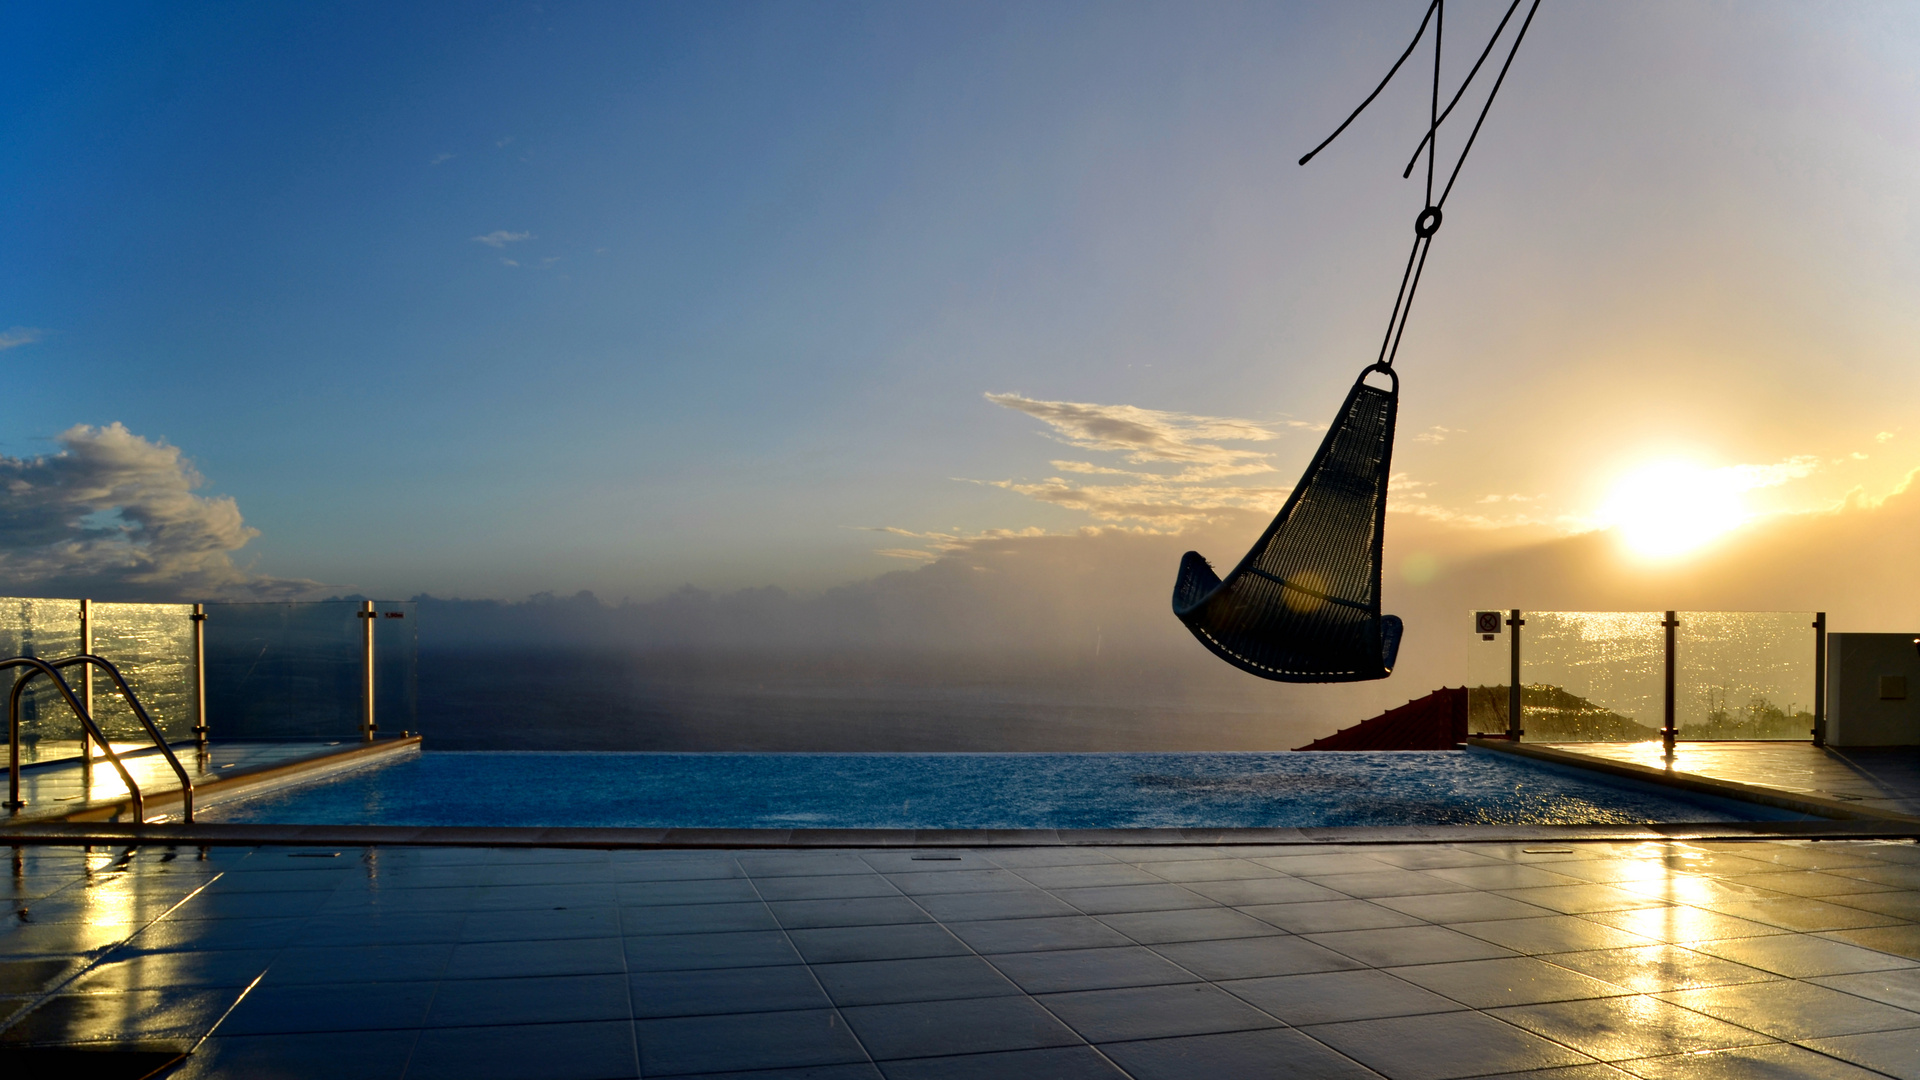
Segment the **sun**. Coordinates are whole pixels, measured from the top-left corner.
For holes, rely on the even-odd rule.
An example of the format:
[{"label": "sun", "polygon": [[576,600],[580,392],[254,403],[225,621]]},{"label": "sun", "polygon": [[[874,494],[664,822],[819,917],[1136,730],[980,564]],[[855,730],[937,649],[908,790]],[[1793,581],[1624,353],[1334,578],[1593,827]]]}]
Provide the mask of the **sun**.
[{"label": "sun", "polygon": [[1692,462],[1671,460],[1646,464],[1620,476],[1599,515],[1602,524],[1615,530],[1630,550],[1647,558],[1668,558],[1692,552],[1746,523],[1752,516],[1742,497],[1742,485],[1727,471],[1706,468]]}]

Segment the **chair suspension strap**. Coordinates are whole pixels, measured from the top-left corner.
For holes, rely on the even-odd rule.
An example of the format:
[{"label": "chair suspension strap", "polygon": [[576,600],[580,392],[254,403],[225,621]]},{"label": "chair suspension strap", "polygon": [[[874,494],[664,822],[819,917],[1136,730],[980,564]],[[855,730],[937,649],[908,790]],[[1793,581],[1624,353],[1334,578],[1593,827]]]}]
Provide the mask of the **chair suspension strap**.
[{"label": "chair suspension strap", "polygon": [[1428,129],[1402,175],[1407,178],[1423,153],[1427,157],[1425,204],[1415,223],[1415,237],[1375,364],[1389,368],[1395,360],[1432,240],[1443,220],[1443,209],[1541,2],[1534,0],[1515,37],[1471,131],[1437,199],[1434,195],[1438,130],[1471,85],[1505,31],[1522,0],[1513,0],[1474,64],[1444,110],[1438,107],[1445,0],[1431,0],[1415,37],[1376,88],[1331,135],[1298,161],[1304,166],[1333,141],[1378,97],[1432,26],[1435,38]]}]

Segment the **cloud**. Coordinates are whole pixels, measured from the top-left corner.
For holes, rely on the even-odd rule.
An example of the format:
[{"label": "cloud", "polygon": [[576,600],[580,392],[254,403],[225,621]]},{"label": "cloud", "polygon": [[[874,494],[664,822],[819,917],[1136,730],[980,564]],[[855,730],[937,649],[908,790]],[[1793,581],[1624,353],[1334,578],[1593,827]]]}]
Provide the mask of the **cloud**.
[{"label": "cloud", "polygon": [[1728,478],[1730,487],[1739,492],[1779,486],[1811,475],[1819,468],[1819,457],[1811,455],[1797,455],[1779,463],[1764,465],[1735,465],[1725,467],[1717,471]]},{"label": "cloud", "polygon": [[921,541],[924,546],[919,548],[901,547],[877,549],[875,554],[893,558],[900,558],[923,562],[932,562],[953,554],[970,551],[987,542],[1014,538],[1044,536],[1049,535],[1046,530],[1035,528],[1020,530],[994,529],[972,534],[915,531],[893,526],[860,526],[855,528]]},{"label": "cloud", "polygon": [[513,232],[505,230],[494,230],[493,232],[480,236],[470,238],[475,242],[481,243],[496,248],[503,248],[508,244],[524,241],[535,237],[531,232]]},{"label": "cloud", "polygon": [[1895,437],[1893,432],[1889,431],[1881,431],[1874,436],[1876,442],[1885,443],[1891,440]]},{"label": "cloud", "polygon": [[1220,441],[1268,441],[1277,437],[1275,432],[1254,421],[1151,410],[1132,406],[1034,400],[1020,395],[986,393],[987,401],[1019,411],[1046,422],[1060,441],[1083,449],[1120,452],[1132,463],[1162,462],[1228,464],[1266,457],[1258,452],[1224,448],[1214,444]]},{"label": "cloud", "polygon": [[[1225,442],[1265,442],[1279,437],[1273,429],[1257,421],[1146,409],[1135,406],[1036,400],[1017,394],[987,393],[988,402],[1033,416],[1048,425],[1050,437],[1078,449],[1116,454],[1132,468],[1079,460],[1055,460],[1048,463],[1061,474],[1114,479],[1110,484],[1055,475],[1040,479],[967,480],[1010,491],[1037,501],[1086,514],[1110,528],[1162,533],[1176,532],[1250,510],[1272,514],[1284,500],[1291,488],[1232,483],[1236,480],[1275,472],[1265,452],[1221,446]],[[943,537],[926,550],[890,549],[883,554],[924,559],[931,553],[964,550],[985,539],[1018,533],[988,533],[967,537]],[[1281,420],[1281,427],[1314,428],[1302,421]]]},{"label": "cloud", "polygon": [[4,351],[38,342],[44,338],[44,331],[38,328],[17,326],[0,332],[0,351]]},{"label": "cloud", "polygon": [[429,164],[435,166],[442,164],[447,161],[454,159],[456,155],[451,153],[441,152],[430,159]]},{"label": "cloud", "polygon": [[[1292,489],[1245,479],[1277,472],[1267,453],[1222,444],[1274,440],[1280,429],[1313,427],[1302,421],[1261,422],[1148,409],[1135,406],[1037,400],[1017,394],[988,393],[987,401],[1032,416],[1048,425],[1050,438],[1080,449],[1118,455],[1120,463],[1071,459],[1050,461],[1054,474],[1046,477],[976,481],[1087,516],[1106,528],[1121,527],[1155,533],[1176,533],[1220,524],[1245,513],[1274,514]],[[1578,534],[1605,528],[1606,523],[1568,507],[1552,505],[1548,495],[1486,494],[1465,505],[1454,505],[1441,485],[1397,472],[1390,479],[1387,512],[1477,533],[1508,529],[1511,537]],[[1716,481],[1728,491],[1745,492],[1778,487],[1816,474],[1823,464],[1816,455],[1796,455],[1774,463],[1730,465],[1711,471]],[[1437,425],[1409,437],[1414,442],[1439,442],[1464,430]]]},{"label": "cloud", "polygon": [[1010,480],[992,481],[991,485],[1049,504],[1086,513],[1097,520],[1109,522],[1141,522],[1163,531],[1210,522],[1226,511],[1250,510],[1275,513],[1291,489],[1286,487],[1264,487],[1196,486],[1179,483],[1177,478],[1131,484],[1081,484],[1057,476],[1036,482]]},{"label": "cloud", "polygon": [[234,564],[233,555],[259,533],[245,524],[233,498],[195,495],[204,480],[177,448],[138,436],[117,422],[99,428],[79,424],[56,436],[57,453],[19,458],[0,456],[0,572],[14,589],[52,590],[117,598],[281,597],[300,595],[319,587],[319,583],[262,577]]}]

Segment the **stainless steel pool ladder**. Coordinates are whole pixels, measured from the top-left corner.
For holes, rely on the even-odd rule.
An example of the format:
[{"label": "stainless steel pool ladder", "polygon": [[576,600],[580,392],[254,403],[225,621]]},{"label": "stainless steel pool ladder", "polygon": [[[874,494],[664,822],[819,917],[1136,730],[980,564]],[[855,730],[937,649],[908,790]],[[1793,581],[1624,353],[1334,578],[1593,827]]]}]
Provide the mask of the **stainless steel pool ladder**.
[{"label": "stainless steel pool ladder", "polygon": [[[88,664],[104,669],[180,780],[184,821],[192,824],[194,791],[191,777],[117,668],[103,658],[89,654],[78,654],[63,660],[49,662],[35,657],[17,657],[0,662],[0,670],[23,666],[30,669],[14,683],[9,700],[9,799],[4,808],[16,812],[25,806],[20,794],[20,704],[25,688],[34,676],[44,673],[55,686],[78,718],[84,730],[99,747],[128,788],[137,822],[145,822],[144,799],[139,787],[110,743],[58,670],[78,664]],[[91,761],[82,760],[82,769],[91,769]]]}]

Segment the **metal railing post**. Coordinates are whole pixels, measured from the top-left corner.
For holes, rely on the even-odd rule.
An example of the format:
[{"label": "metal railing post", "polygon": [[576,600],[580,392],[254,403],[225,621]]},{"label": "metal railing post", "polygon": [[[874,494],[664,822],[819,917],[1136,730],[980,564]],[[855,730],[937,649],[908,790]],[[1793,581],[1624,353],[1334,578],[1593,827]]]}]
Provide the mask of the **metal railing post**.
[{"label": "metal railing post", "polygon": [[1827,734],[1826,709],[1827,658],[1826,639],[1826,612],[1817,612],[1811,625],[1815,631],[1815,655],[1814,725],[1810,734],[1814,747],[1825,747]]},{"label": "metal railing post", "polygon": [[204,603],[195,603],[190,617],[193,624],[193,651],[195,718],[193,731],[197,747],[202,753],[207,749],[208,734],[205,694],[205,657],[204,630],[207,616]]},{"label": "metal railing post", "polygon": [[370,742],[374,741],[376,729],[375,706],[375,625],[377,618],[374,601],[364,601],[359,615],[363,622],[363,721],[362,725],[363,741]]},{"label": "metal railing post", "polygon": [[[91,599],[81,599],[80,604],[80,620],[81,654],[92,655],[94,651],[92,604]],[[94,698],[93,673],[89,668],[83,671],[79,697],[90,717],[93,713],[95,706]],[[81,732],[81,755],[86,774],[90,778],[92,760],[95,756],[87,729],[83,726]]]},{"label": "metal railing post", "polygon": [[1676,725],[1675,674],[1675,653],[1676,629],[1679,624],[1674,610],[1667,610],[1663,621],[1665,645],[1664,680],[1664,703],[1662,737],[1663,755],[1668,761],[1674,757],[1677,734]]},{"label": "metal railing post", "polygon": [[8,768],[9,774],[9,796],[3,807],[9,811],[18,811],[26,805],[21,796],[21,770],[19,728],[20,722],[18,703],[20,696],[19,682],[23,681],[17,677],[11,698],[8,720],[9,754]]},{"label": "metal railing post", "polygon": [[1510,647],[1510,675],[1507,737],[1516,743],[1523,735],[1522,718],[1521,665],[1521,628],[1525,623],[1520,609],[1511,609],[1507,625],[1511,628]]}]

